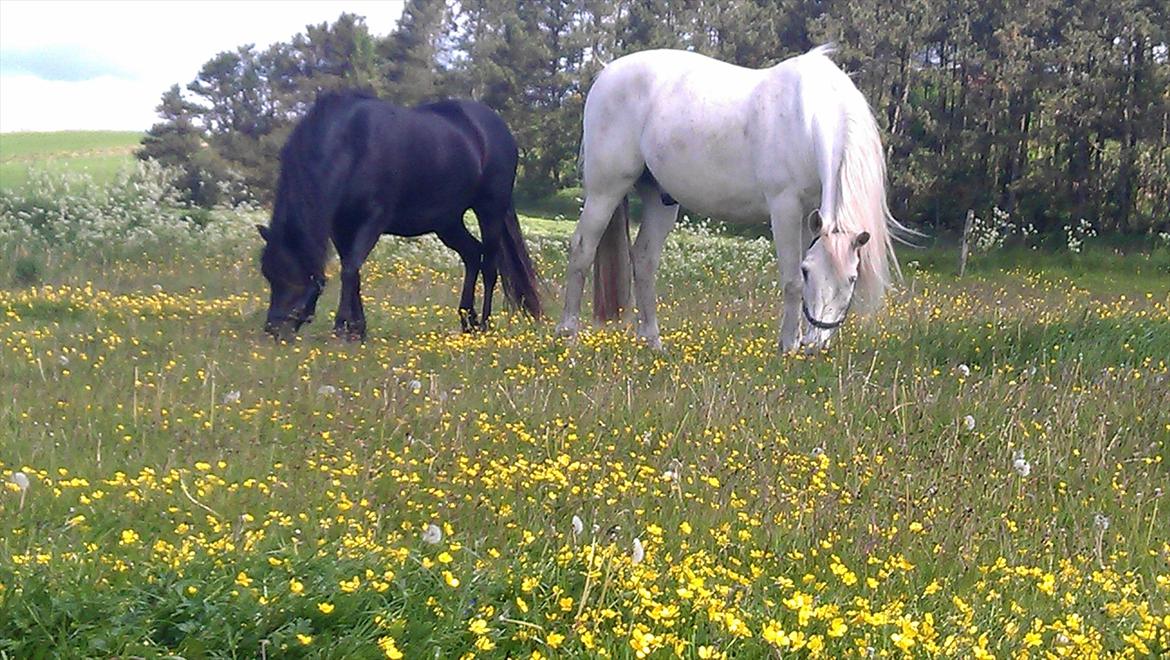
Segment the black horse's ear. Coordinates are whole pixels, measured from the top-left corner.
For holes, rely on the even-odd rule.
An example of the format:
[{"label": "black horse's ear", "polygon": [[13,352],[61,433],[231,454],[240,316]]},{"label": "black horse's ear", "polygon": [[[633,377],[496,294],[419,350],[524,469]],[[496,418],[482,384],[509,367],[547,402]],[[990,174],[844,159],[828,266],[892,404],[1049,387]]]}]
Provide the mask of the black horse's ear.
[{"label": "black horse's ear", "polygon": [[268,228],[264,225],[260,224],[256,224],[255,226],[263,240],[267,243],[269,240],[269,232]]},{"label": "black horse's ear", "polygon": [[819,211],[814,211],[809,221],[810,230],[812,234],[820,234],[823,228],[823,219],[822,219]]},{"label": "black horse's ear", "polygon": [[869,241],[870,237],[870,233],[863,230],[854,240],[854,247],[859,248],[865,245]]}]

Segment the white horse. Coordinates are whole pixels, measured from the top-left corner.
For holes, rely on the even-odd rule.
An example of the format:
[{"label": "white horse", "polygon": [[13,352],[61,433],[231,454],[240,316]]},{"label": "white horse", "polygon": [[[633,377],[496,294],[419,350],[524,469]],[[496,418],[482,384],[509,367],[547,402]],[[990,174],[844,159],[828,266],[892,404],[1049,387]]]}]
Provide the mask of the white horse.
[{"label": "white horse", "polygon": [[801,310],[809,326],[802,343],[811,348],[825,348],[834,330],[846,319],[856,292],[858,307],[876,310],[889,285],[891,265],[897,271],[891,233],[904,229],[888,212],[885,194],[885,164],[878,129],[865,99],[847,76],[828,58],[832,48],[823,46],[760,71],[731,65],[691,52],[667,50],[644,51],[614,60],[597,78],[586,99],[582,148],[585,205],[572,240],[563,317],[556,330],[565,337],[577,333],[586,270],[596,255],[594,312],[599,320],[615,319],[629,304],[630,251],[626,197],[631,188],[641,196],[644,212],[632,255],[638,337],[661,349],[656,311],[655,277],[666,237],[675,224],[680,203],[696,212],[733,222],[754,223],[769,217],[784,291],[779,347],[786,352],[799,349]]}]

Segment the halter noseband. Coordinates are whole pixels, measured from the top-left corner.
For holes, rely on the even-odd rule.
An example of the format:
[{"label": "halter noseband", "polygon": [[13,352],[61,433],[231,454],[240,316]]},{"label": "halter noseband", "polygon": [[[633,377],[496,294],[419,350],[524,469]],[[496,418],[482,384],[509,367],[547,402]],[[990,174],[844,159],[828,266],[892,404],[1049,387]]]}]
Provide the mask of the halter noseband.
[{"label": "halter noseband", "polygon": [[[824,330],[834,330],[843,324],[847,318],[853,303],[854,295],[851,291],[850,299],[843,314],[840,319],[834,322],[825,322],[818,319],[814,318],[809,310],[802,294],[802,311],[806,320],[814,327]],[[819,234],[813,238],[805,253],[812,248],[820,238]]]},{"label": "halter noseband", "polygon": [[326,281],[323,275],[313,274],[310,277],[310,286],[303,303],[295,314],[291,312],[286,318],[294,320],[301,324],[309,323],[313,320],[315,308],[319,297],[324,289]]}]

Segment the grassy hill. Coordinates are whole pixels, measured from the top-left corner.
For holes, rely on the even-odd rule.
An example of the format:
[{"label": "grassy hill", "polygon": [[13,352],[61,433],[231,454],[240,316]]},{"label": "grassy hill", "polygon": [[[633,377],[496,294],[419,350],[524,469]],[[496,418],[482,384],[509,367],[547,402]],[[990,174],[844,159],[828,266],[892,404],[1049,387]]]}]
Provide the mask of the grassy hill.
[{"label": "grassy hill", "polygon": [[0,188],[16,186],[26,181],[31,170],[86,172],[99,181],[110,180],[123,168],[133,162],[133,150],[139,145],[142,133],[107,131],[62,131],[56,132],[0,133]]}]

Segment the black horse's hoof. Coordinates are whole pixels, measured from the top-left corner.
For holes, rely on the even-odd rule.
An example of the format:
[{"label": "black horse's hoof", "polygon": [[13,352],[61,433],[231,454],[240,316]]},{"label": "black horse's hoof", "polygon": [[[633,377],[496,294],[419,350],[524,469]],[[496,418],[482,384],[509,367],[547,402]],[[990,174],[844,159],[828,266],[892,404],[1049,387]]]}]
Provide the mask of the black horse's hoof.
[{"label": "black horse's hoof", "polygon": [[484,329],[479,319],[474,310],[460,310],[460,320],[463,333],[472,333],[480,331]]},{"label": "black horse's hoof", "polygon": [[333,330],[334,336],[346,342],[353,343],[358,343],[363,342],[366,338],[366,329],[363,325],[347,322],[336,324]]}]

